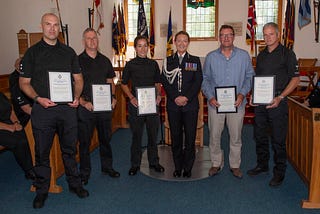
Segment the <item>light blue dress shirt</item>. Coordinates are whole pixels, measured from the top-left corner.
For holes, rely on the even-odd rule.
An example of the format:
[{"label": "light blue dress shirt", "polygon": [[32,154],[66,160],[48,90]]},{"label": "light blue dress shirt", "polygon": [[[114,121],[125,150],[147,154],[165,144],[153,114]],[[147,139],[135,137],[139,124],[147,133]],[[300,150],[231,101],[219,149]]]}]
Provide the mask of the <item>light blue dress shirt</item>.
[{"label": "light blue dress shirt", "polygon": [[[246,96],[251,89],[252,83],[252,79],[254,72],[251,61],[250,57],[247,51],[233,46],[232,55],[227,59],[222,53],[220,48],[217,49],[211,52],[206,56],[203,69],[203,77],[202,90],[208,101],[215,96],[215,87],[236,86],[236,93]],[[243,108],[247,102],[245,98],[239,108]],[[207,105],[212,108],[214,108],[210,105]]]}]

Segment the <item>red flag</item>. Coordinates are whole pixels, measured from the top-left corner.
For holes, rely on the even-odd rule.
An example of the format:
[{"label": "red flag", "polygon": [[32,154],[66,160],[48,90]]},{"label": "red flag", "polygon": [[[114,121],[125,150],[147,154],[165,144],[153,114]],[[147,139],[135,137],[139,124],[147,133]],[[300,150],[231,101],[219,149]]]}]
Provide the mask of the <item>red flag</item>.
[{"label": "red flag", "polygon": [[294,1],[288,0],[287,1],[287,3],[285,15],[285,22],[283,32],[283,45],[290,49],[292,49],[294,44],[294,37],[295,13],[295,8]]},{"label": "red flag", "polygon": [[99,33],[100,29],[102,29],[104,27],[103,18],[102,1],[100,0],[94,0],[95,6],[96,6],[97,16],[97,20],[98,26],[97,33]]},{"label": "red flag", "polygon": [[288,42],[287,46],[289,49],[293,49],[294,41],[294,37],[295,21],[295,4],[293,0],[292,3],[292,4],[290,12],[290,22],[289,29]]},{"label": "red flag", "polygon": [[151,5],[150,8],[150,39],[149,37],[150,45],[150,53],[152,59],[154,57],[155,41],[154,25],[153,20],[153,11]]},{"label": "red flag", "polygon": [[251,51],[253,54],[253,45],[255,38],[255,27],[257,26],[256,17],[255,8],[255,4],[254,0],[249,0],[248,13],[247,27],[246,34],[246,41],[251,44]]},{"label": "red flag", "polygon": [[121,3],[121,11],[119,15],[119,20],[120,24],[119,33],[121,40],[122,46],[121,44],[122,48],[122,54],[126,55],[125,54],[127,49],[127,44],[126,31],[124,17],[123,9],[123,5]]}]

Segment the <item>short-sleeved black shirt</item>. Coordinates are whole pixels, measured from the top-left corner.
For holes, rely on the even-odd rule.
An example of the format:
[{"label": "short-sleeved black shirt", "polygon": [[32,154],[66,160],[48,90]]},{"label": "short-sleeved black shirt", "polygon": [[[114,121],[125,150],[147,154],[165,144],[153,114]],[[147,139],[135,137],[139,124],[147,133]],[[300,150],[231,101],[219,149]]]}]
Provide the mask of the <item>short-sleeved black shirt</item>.
[{"label": "short-sleeved black shirt", "polygon": [[257,58],[256,75],[275,75],[276,79],[275,90],[280,92],[284,90],[290,81],[292,77],[299,76],[298,67],[296,56],[294,52],[284,47],[283,45],[279,44],[277,48],[276,48],[271,52],[268,51],[267,47],[259,54]]},{"label": "short-sleeved black shirt", "polygon": [[113,67],[110,61],[107,57],[102,54],[98,52],[96,58],[91,58],[84,50],[79,56],[79,62],[82,72],[84,81],[84,85],[82,95],[87,101],[92,101],[92,84],[105,84],[107,80],[107,79],[115,77],[115,73],[113,69]]},{"label": "short-sleeved black shirt", "polygon": [[35,91],[42,97],[49,97],[48,82],[48,71],[67,71],[73,74],[81,73],[78,57],[73,49],[58,41],[55,45],[49,45],[43,39],[28,49],[23,58],[21,63],[22,65],[20,76],[27,78],[31,78],[31,84]]},{"label": "short-sleeved black shirt", "polygon": [[160,83],[160,70],[158,65],[156,61],[148,58],[142,58],[137,56],[137,57],[128,62],[125,67],[123,71],[122,79],[122,83],[126,85],[131,79],[132,88],[132,92],[131,92],[135,97],[135,88],[137,87],[154,86],[156,82],[157,83]]},{"label": "short-sleeved black shirt", "polygon": [[26,125],[30,118],[30,116],[21,109],[21,106],[27,105],[31,105],[32,107],[33,101],[33,100],[25,95],[21,90],[19,86],[19,79],[20,73],[16,70],[10,74],[9,79],[9,86],[11,95],[11,99],[14,109],[16,115],[22,125],[24,126]]}]

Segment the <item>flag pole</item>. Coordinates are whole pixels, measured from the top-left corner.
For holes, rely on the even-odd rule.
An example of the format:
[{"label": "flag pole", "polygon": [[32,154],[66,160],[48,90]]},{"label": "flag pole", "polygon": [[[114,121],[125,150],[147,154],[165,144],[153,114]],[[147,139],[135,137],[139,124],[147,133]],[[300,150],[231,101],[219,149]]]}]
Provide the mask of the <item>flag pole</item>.
[{"label": "flag pole", "polygon": [[89,28],[92,28],[91,21],[91,11],[92,13],[91,8],[88,8],[88,18],[89,24]]},{"label": "flag pole", "polygon": [[256,27],[254,27],[254,35],[253,39],[254,39],[255,50],[255,54],[254,55],[256,59],[257,57],[257,52],[258,54],[257,49],[256,35]]},{"label": "flag pole", "polygon": [[[315,28],[315,40],[318,44],[319,40],[319,20],[320,10],[319,12],[320,7],[319,0],[314,0],[314,12]],[[317,9],[317,13],[316,11]]]},{"label": "flag pole", "polygon": [[68,24],[65,25],[66,41],[66,43],[69,47],[69,42],[68,29]]},{"label": "flag pole", "polygon": [[65,37],[64,32],[64,26],[63,26],[60,12],[59,4],[58,0],[56,0],[56,4],[58,12],[59,18],[60,23],[63,36],[63,39]]},{"label": "flag pole", "polygon": [[68,35],[65,35],[65,33],[68,34],[67,27],[63,26],[61,16],[59,4],[58,0],[56,0],[56,4],[58,12],[60,24],[61,26],[61,28],[63,39],[66,39],[65,37],[67,37],[67,42],[66,40],[65,42],[69,47]]},{"label": "flag pole", "polygon": [[93,29],[94,25],[94,4],[95,6],[94,0],[92,2],[92,7],[91,12],[90,16],[91,14],[91,26]]},{"label": "flag pole", "polygon": [[89,27],[92,28],[93,28],[93,23],[94,19],[93,14],[94,16],[94,0],[93,1],[92,8],[88,8],[89,23]]}]

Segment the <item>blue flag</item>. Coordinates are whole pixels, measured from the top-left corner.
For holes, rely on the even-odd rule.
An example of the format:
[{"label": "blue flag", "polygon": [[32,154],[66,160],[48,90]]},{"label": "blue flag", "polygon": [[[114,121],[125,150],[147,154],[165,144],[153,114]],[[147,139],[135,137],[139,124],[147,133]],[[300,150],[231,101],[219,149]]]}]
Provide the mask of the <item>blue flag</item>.
[{"label": "blue flag", "polygon": [[152,59],[154,57],[155,49],[155,37],[154,28],[153,15],[153,11],[151,5],[150,8],[150,39],[149,37],[150,45],[150,54]]},{"label": "blue flag", "polygon": [[143,0],[139,0],[138,16],[137,35],[145,36],[146,38],[150,37],[148,35],[148,31],[146,18],[143,2]]},{"label": "blue flag", "polygon": [[299,10],[298,21],[298,25],[300,29],[305,26],[311,22],[311,15],[310,0],[300,0]]},{"label": "blue flag", "polygon": [[170,10],[169,14],[168,27],[167,37],[166,52],[166,56],[171,56],[173,53],[172,45],[173,43],[172,28],[171,12],[171,7]]}]

